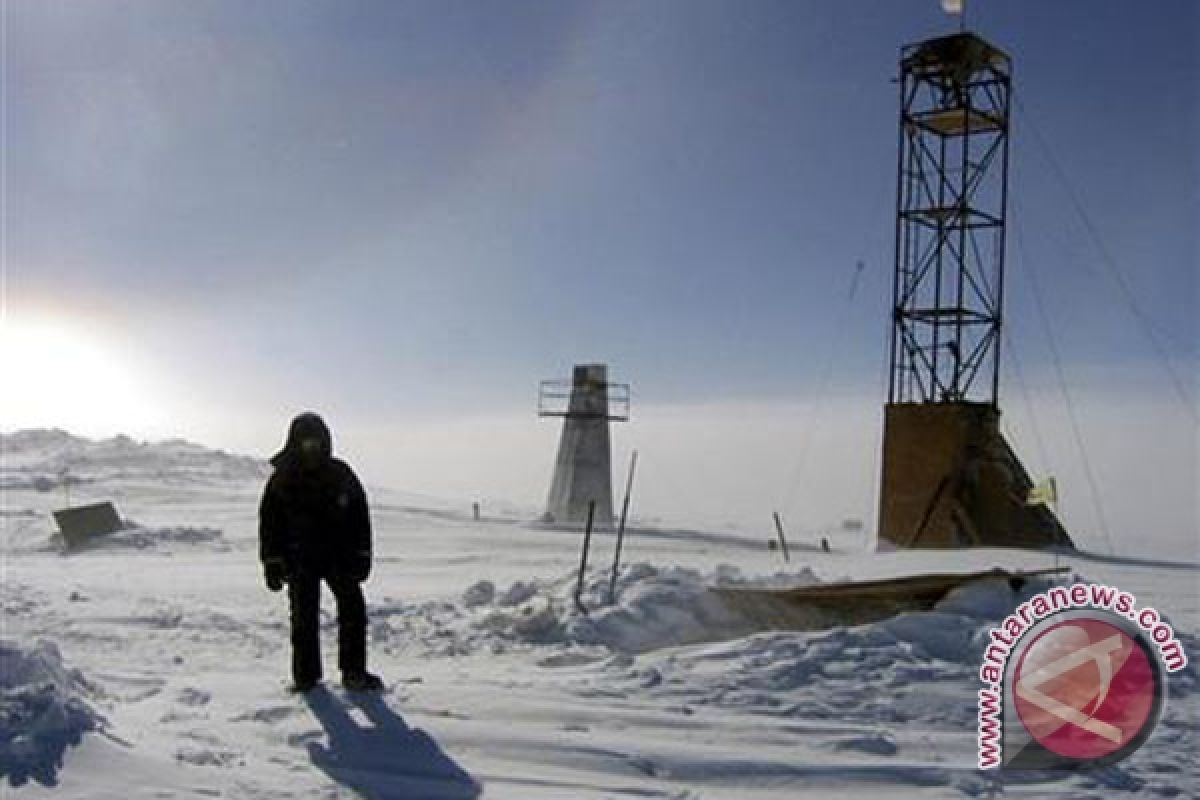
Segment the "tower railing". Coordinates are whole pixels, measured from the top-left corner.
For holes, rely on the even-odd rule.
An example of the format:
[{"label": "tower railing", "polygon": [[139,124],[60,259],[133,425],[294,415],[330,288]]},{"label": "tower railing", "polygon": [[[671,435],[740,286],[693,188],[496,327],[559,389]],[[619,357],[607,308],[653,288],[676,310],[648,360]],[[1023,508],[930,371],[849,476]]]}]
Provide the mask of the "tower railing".
[{"label": "tower railing", "polygon": [[570,407],[571,395],[579,389],[572,380],[544,380],[539,384],[537,413],[539,417],[565,417],[606,419],[612,421],[628,421],[630,417],[630,385],[626,383],[592,382],[585,386],[585,390],[603,391],[607,397],[607,402],[599,404],[608,410],[602,412]]}]

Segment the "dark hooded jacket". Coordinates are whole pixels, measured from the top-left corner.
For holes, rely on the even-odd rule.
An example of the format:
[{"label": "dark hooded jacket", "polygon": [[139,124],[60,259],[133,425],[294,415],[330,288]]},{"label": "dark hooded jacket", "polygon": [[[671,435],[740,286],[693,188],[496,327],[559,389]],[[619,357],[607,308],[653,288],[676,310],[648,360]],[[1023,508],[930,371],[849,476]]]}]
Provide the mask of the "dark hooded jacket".
[{"label": "dark hooded jacket", "polygon": [[[351,468],[332,454],[332,439],[328,428],[318,415],[305,412],[292,421],[284,448],[270,460],[275,469],[265,488],[260,507],[260,556],[265,566],[283,566],[286,575],[343,576],[365,581],[371,562],[371,529],[365,492]],[[303,443],[307,440],[312,443],[306,453]]]}]

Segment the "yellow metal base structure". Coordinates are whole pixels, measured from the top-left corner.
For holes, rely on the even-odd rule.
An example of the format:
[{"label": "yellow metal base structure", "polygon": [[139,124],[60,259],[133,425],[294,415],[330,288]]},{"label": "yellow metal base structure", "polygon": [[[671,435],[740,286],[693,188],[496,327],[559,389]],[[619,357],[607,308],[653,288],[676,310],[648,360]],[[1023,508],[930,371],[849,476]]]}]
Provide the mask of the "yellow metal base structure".
[{"label": "yellow metal base structure", "polygon": [[1028,548],[1073,547],[1072,541],[1052,511],[1044,505],[1028,505],[1027,498],[1033,482],[999,430],[999,411],[991,405],[976,403],[939,403],[935,404],[890,404],[885,407],[883,455],[879,524],[879,541],[901,549],[924,548],[1010,547]]}]

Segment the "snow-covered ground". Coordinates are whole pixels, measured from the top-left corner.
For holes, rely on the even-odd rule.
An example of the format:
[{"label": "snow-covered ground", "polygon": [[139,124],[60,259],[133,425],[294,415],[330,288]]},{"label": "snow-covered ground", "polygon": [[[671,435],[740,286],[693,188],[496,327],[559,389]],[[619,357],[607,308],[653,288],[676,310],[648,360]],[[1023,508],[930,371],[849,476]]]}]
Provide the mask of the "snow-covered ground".
[{"label": "snow-covered ground", "polygon": [[[788,566],[762,542],[711,532],[634,529],[628,539],[614,606],[606,606],[612,537],[597,535],[585,593],[588,617],[572,609],[581,535],[539,528],[513,508],[474,522],[468,506],[381,489],[371,490],[377,561],[368,587],[370,659],[390,687],[381,697],[350,697],[336,685],[332,601],[324,603],[327,686],[305,698],[285,693],[289,654],[284,597],[265,591],[257,559],[256,502],[268,469],[260,462],[175,441],[148,445],[121,438],[92,443],[51,431],[4,436],[0,524],[4,533],[0,659],[0,796],[104,798],[474,798],[1115,797],[1196,797],[1200,596],[1196,566],[1075,556],[1062,558],[1079,576],[1123,587],[1168,615],[1193,664],[1173,677],[1166,714],[1148,745],[1117,766],[1086,774],[988,774],[975,770],[975,680],[985,631],[1020,599],[1003,583],[981,583],[955,594],[936,611],[906,614],[873,624],[806,632],[757,630],[707,590],[715,584],[787,585],[912,572],[1051,567],[1052,555],[1014,551],[880,554],[800,552]],[[63,556],[49,511],[63,504],[66,479],[73,503],[111,499],[134,527],[87,551]]]}]

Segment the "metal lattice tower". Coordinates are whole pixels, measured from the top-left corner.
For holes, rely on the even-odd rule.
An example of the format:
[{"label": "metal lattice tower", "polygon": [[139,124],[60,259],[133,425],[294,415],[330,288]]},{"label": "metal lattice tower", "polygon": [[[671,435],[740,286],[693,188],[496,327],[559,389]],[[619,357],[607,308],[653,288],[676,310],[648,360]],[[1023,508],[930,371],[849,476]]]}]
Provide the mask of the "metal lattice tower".
[{"label": "metal lattice tower", "polygon": [[983,402],[995,406],[997,402],[1003,286],[1011,82],[1011,61],[1005,53],[973,33],[960,33],[907,46],[902,50],[900,79],[901,103],[893,319],[891,342],[889,403]]}]

